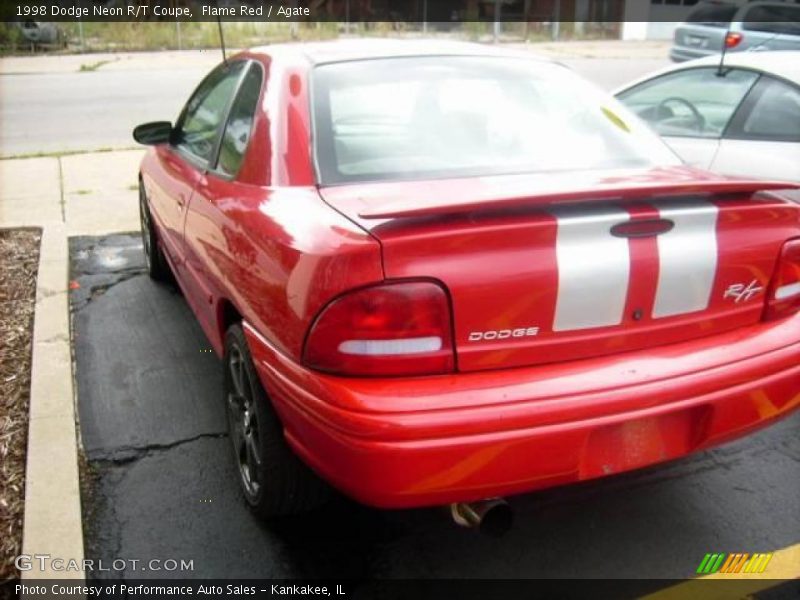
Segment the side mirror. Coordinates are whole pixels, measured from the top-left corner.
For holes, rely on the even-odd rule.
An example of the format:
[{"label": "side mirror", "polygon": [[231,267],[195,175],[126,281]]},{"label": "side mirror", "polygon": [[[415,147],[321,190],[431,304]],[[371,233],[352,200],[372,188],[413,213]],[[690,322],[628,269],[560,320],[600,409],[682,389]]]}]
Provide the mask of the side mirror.
[{"label": "side mirror", "polygon": [[158,121],[139,125],[133,131],[133,137],[137,143],[148,145],[156,145],[170,142],[172,133],[172,126],[170,122],[166,121]]}]

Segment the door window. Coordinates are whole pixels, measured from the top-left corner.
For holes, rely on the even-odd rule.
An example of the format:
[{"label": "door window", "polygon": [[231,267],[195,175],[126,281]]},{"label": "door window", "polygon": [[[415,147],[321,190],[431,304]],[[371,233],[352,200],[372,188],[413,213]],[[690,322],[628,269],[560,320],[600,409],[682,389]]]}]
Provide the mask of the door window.
[{"label": "door window", "polygon": [[707,68],[696,68],[670,73],[641,84],[621,94],[619,99],[657,130],[660,135],[705,138],[718,138],[722,135],[735,111],[758,78],[758,73],[739,69],[729,69],[724,76],[719,76],[717,67]]},{"label": "door window", "polygon": [[800,89],[787,83],[768,77],[764,75],[754,91],[752,103],[748,100],[749,110],[744,111],[741,119],[737,118],[726,137],[737,139],[772,141],[785,141],[796,142],[800,141]]},{"label": "door window", "polygon": [[203,81],[187,104],[176,128],[176,147],[206,162],[212,159],[220,127],[224,119],[229,102],[235,90],[245,64],[241,62],[237,62],[221,67],[212,73]]},{"label": "door window", "polygon": [[247,72],[241,85],[240,90],[232,106],[224,131],[221,142],[217,170],[228,176],[235,177],[240,167],[250,139],[254,118],[262,83],[262,69],[254,63]]}]

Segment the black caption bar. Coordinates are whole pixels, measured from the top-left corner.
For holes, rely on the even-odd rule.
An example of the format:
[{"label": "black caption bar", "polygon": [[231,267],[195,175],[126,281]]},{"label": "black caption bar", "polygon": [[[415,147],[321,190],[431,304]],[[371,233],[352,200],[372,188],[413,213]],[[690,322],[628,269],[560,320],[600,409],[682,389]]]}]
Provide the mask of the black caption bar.
[{"label": "black caption bar", "polygon": [[589,598],[611,598],[622,600],[645,597],[650,594],[679,598],[754,598],[758,600],[796,600],[800,591],[800,582],[783,580],[639,580],[598,579],[546,580],[480,580],[460,579],[438,580],[373,580],[369,581],[285,580],[137,580],[115,581],[49,580],[30,579],[23,582],[16,580],[0,584],[0,599],[19,598],[26,600],[80,600],[96,598],[111,600],[164,600],[196,598],[243,600],[330,598],[334,600],[416,600],[456,598],[463,600],[509,599],[530,600],[541,598],[556,598],[563,600]]},{"label": "black caption bar", "polygon": [[635,0],[311,0],[46,0],[3,0],[0,16],[4,21],[25,20],[66,22],[83,21],[107,22],[120,21],[212,21],[217,20],[251,22],[452,22],[618,22],[622,21],[655,22],[680,22],[697,16],[697,20],[719,19],[795,24],[800,23],[800,6],[789,3],[758,4],[752,7],[742,5],[738,12],[716,15],[708,12],[716,7],[721,10],[736,5],[721,3],[708,5],[705,13],[692,2]]}]

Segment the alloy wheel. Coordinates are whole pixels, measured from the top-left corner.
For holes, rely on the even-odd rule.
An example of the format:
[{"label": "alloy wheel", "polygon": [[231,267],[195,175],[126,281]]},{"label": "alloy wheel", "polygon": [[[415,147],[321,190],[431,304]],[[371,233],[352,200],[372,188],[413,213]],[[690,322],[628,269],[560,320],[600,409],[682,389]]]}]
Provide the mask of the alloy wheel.
[{"label": "alloy wheel", "polygon": [[230,433],[242,483],[249,497],[256,497],[261,487],[259,476],[261,463],[259,429],[252,383],[239,348],[233,345],[228,354],[229,386],[226,400]]}]

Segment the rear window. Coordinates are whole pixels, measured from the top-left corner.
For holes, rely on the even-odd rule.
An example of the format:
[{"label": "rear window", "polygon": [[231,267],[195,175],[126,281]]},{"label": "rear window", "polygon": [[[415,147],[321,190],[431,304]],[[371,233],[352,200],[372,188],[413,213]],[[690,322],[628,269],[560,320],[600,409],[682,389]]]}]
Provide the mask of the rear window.
[{"label": "rear window", "polygon": [[415,57],[368,60],[322,65],[314,69],[313,82],[315,157],[321,184],[329,184],[364,181],[458,177],[565,170],[640,167],[679,162],[654,133],[617,102],[559,65],[521,59],[470,57]]},{"label": "rear window", "polygon": [[769,33],[795,35],[800,36],[800,7],[790,6],[756,5],[746,11],[743,20],[743,29],[753,31],[761,31]]},{"label": "rear window", "polygon": [[705,25],[715,27],[728,27],[738,9],[737,5],[721,4],[699,4],[687,17],[687,22]]}]

